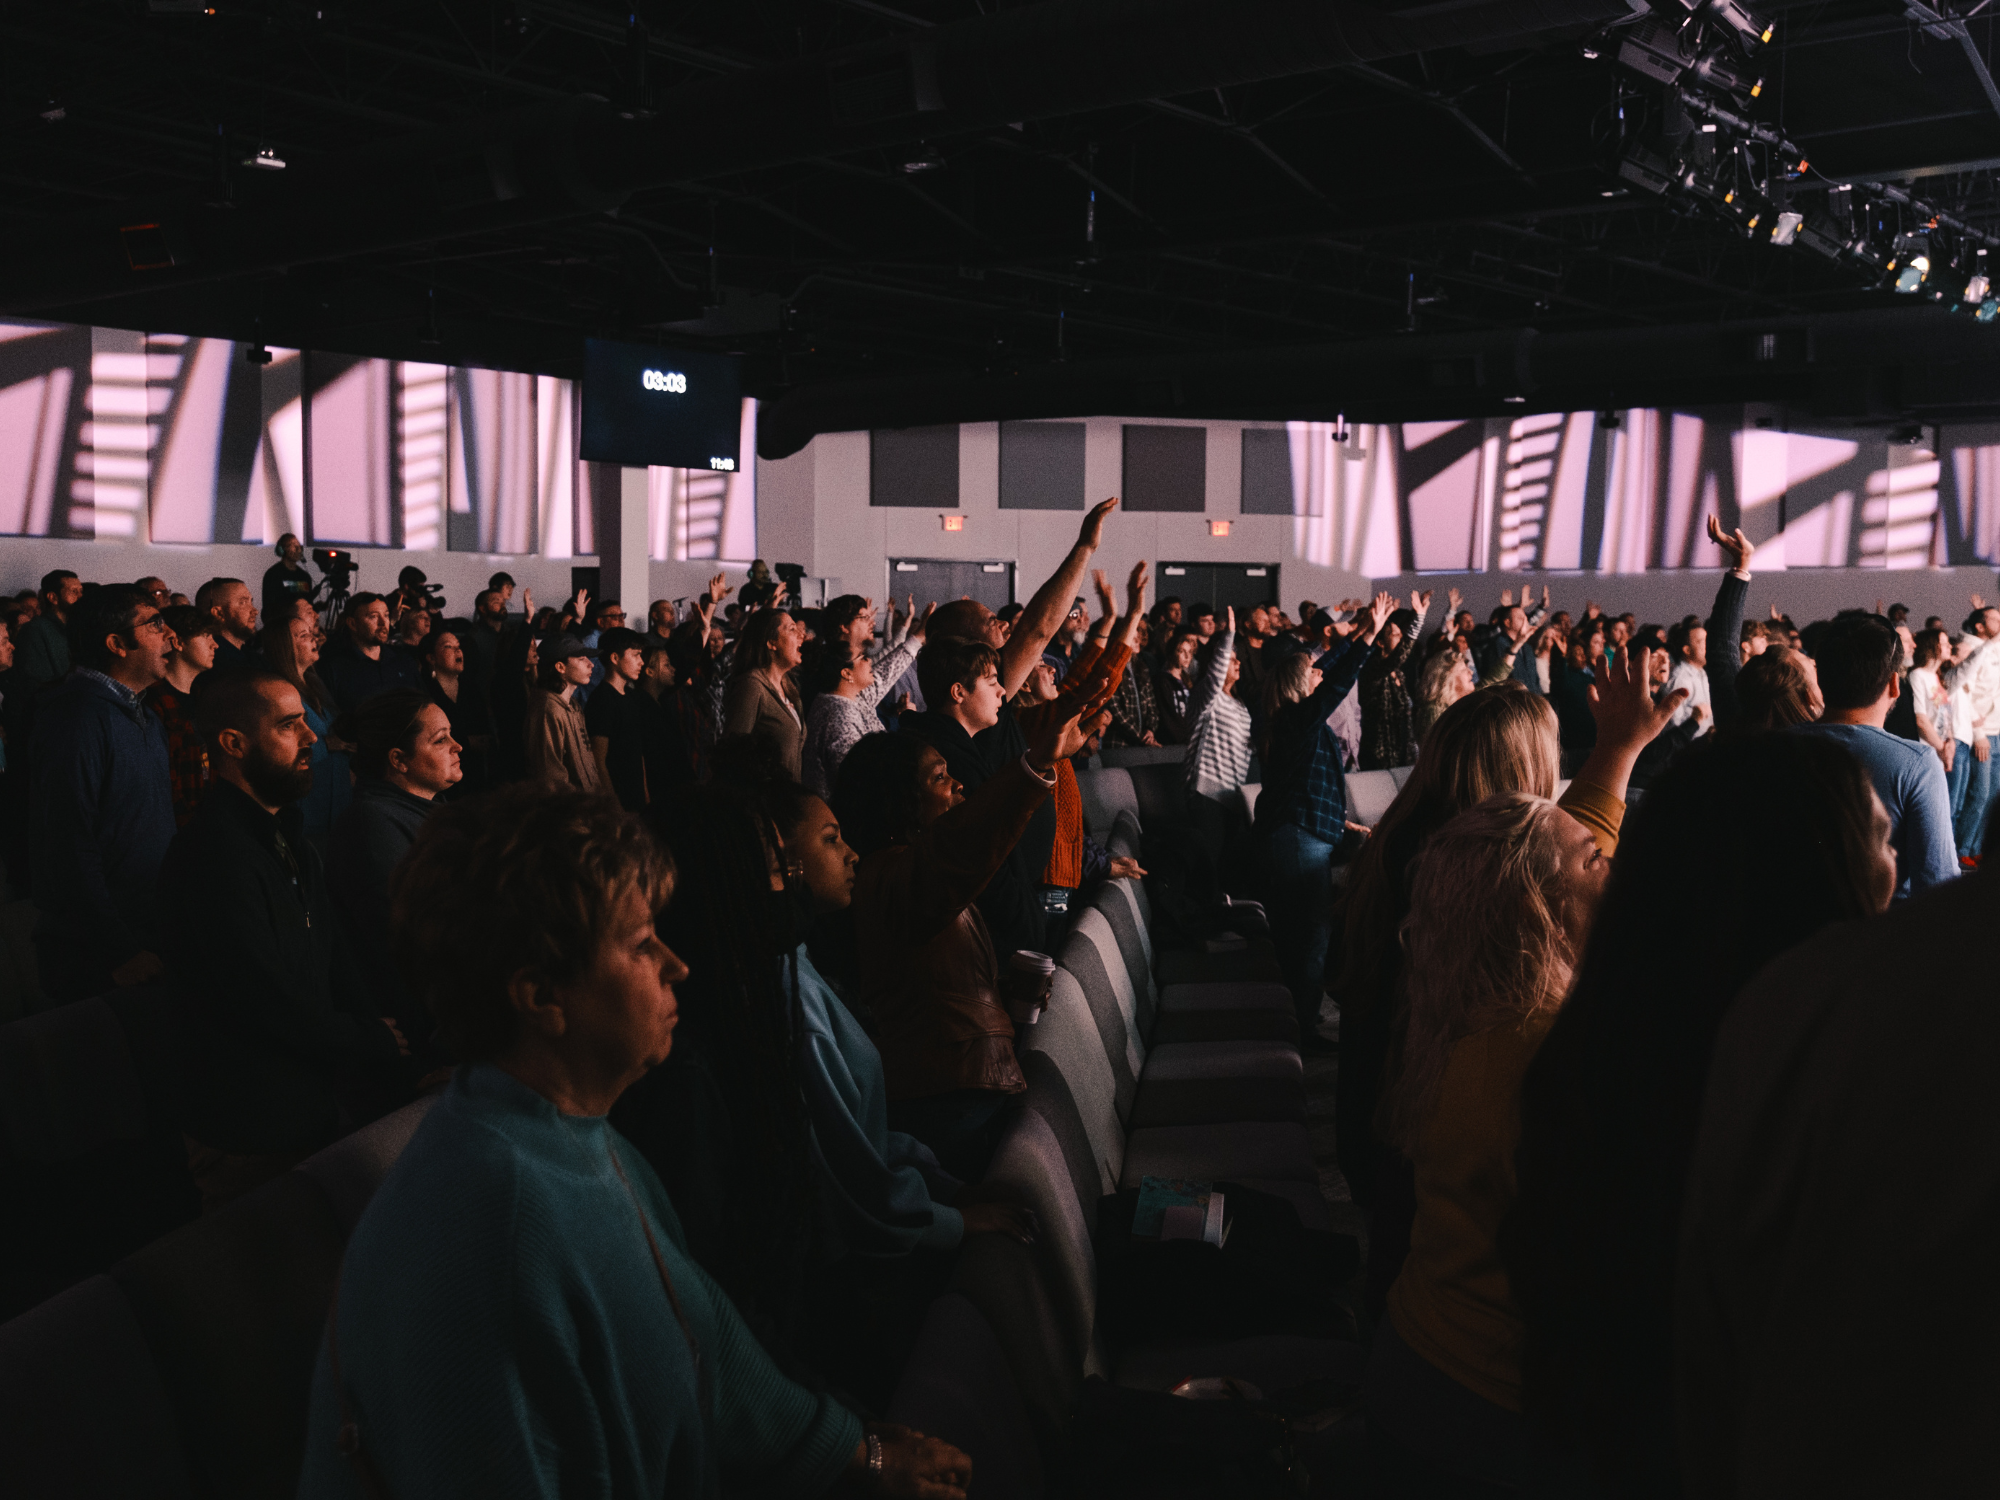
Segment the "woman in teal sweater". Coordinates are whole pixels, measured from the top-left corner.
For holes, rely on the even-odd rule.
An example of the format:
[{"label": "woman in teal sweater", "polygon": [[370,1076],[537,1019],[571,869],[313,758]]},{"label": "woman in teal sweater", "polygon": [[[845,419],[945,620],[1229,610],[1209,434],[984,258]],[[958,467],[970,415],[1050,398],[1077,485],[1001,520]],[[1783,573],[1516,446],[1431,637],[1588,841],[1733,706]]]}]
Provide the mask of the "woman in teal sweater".
[{"label": "woman in teal sweater", "polygon": [[419,1129],[352,1234],[313,1385],[301,1497],[540,1496],[714,1496],[725,1489],[818,1497],[847,1475],[874,1493],[961,1498],[971,1465],[956,1449],[898,1427],[864,1425],[831,1397],[809,1393],[778,1372],[717,1285],[684,1253],[677,1214],[651,1168],[603,1117],[620,1092],[670,1053],[677,1012],[672,987],[687,971],[654,933],[654,916],[672,884],[668,863],[637,821],[604,800],[521,788],[434,816],[396,877],[396,937],[403,960],[465,1065]]}]

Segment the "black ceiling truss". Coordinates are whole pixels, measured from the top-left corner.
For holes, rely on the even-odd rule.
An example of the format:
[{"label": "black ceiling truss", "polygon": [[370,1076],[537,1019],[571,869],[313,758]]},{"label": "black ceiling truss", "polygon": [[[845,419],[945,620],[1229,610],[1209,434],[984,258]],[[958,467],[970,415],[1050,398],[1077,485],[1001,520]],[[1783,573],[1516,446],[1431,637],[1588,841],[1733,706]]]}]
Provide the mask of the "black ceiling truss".
[{"label": "black ceiling truss", "polygon": [[[1063,372],[1353,341],[1540,334],[1633,340],[1649,331],[1918,310],[1885,290],[1880,269],[1778,246],[1685,193],[1654,196],[1617,174],[1621,151],[1667,125],[1673,107],[1603,55],[1632,15],[1622,0],[1480,0],[1449,14],[1287,0],[1073,0],[1069,32],[1046,31],[1052,7],[982,0],[703,0],[611,6],[586,0],[415,0],[407,6],[218,0],[211,15],[159,0],[74,0],[0,19],[0,313],[258,338],[337,350],[573,372],[586,334],[684,343],[742,353],[751,387],[774,400],[840,382],[1041,381],[1080,390]],[[1893,182],[1975,238],[2000,226],[2000,127],[1975,61],[1991,53],[1993,16],[1909,18],[1902,0],[1819,0],[1757,9],[1776,26],[1748,117],[1811,159],[1796,183],[1773,145],[1736,141],[1716,167],[1789,204],[1846,181]],[[173,267],[135,270],[119,231],[157,222]],[[1160,48],[1119,48],[1141,17],[1168,14],[1185,35]],[[1912,210],[1865,192],[1866,212],[1905,230]],[[282,172],[246,165],[262,150],[286,162]],[[906,416],[888,396],[870,421]]]}]

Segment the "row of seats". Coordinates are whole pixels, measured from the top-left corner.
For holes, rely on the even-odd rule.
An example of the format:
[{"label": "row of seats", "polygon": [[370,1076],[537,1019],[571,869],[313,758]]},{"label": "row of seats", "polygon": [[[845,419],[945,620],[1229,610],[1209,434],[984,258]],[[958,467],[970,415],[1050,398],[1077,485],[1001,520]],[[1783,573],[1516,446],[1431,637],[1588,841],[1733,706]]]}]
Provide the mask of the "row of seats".
[{"label": "row of seats", "polygon": [[[1251,938],[1236,952],[1212,954],[1202,942],[1156,954],[1145,885],[1119,880],[1098,888],[1061,949],[1050,1004],[1017,1043],[1029,1090],[992,1163],[984,1189],[1033,1208],[1042,1229],[1034,1247],[992,1236],[966,1243],[951,1294],[936,1304],[890,1414],[966,1447],[975,1460],[975,1493],[983,1497],[1037,1495],[1047,1467],[1060,1459],[1088,1377],[1139,1390],[1166,1391],[1187,1378],[1234,1376],[1270,1394],[1316,1380],[1359,1379],[1360,1349],[1352,1342],[1271,1335],[1231,1340],[1175,1336],[1178,1309],[1162,1307],[1158,1334],[1113,1347],[1100,1324],[1093,1229],[1102,1199],[1152,1176],[1225,1180],[1289,1201],[1307,1230],[1333,1231],[1305,1123],[1306,1095],[1293,1009],[1266,939]],[[1116,852],[1135,852],[1141,767],[1112,767],[1079,776],[1088,825]]]}]

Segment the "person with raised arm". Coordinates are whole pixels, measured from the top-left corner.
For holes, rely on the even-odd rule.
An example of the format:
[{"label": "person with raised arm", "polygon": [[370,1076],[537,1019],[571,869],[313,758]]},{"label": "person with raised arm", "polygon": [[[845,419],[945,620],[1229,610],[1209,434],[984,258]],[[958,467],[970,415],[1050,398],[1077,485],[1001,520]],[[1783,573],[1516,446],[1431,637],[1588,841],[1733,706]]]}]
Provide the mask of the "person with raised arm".
[{"label": "person with raised arm", "polygon": [[[903,716],[900,727],[939,751],[951,775],[970,792],[1026,752],[1026,738],[1006,702],[1019,691],[1067,614],[1089,562],[1101,542],[1106,519],[1119,502],[1113,496],[1088,513],[1068,557],[1036,593],[1012,627],[975,600],[956,600],[940,606],[929,620],[926,646],[918,657],[917,673],[928,711]],[[1010,856],[978,898],[998,952],[1045,951],[1041,877],[1054,847],[1057,820],[1052,803],[1038,807]],[[991,658],[979,662],[963,649],[968,643],[984,647]]]},{"label": "person with raised arm", "polygon": [[1358,850],[1367,830],[1349,821],[1339,741],[1327,718],[1349,695],[1368,660],[1374,640],[1397,606],[1394,595],[1379,592],[1351,633],[1316,656],[1289,657],[1267,682],[1264,781],[1255,812],[1255,833],[1266,882],[1273,941],[1294,1001],[1302,1045],[1313,1051],[1318,1034],[1325,958],[1331,934],[1332,870]]}]

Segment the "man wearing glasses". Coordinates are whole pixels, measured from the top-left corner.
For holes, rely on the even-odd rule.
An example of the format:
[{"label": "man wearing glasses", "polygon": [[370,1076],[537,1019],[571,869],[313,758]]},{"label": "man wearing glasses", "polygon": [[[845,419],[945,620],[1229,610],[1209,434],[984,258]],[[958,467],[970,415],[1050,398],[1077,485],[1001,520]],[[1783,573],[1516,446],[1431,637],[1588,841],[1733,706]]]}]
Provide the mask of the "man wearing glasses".
[{"label": "man wearing glasses", "polygon": [[[619,601],[612,599],[598,601],[592,617],[592,628],[580,637],[583,644],[595,651],[604,632],[626,627],[627,615]],[[603,680],[605,668],[601,652],[592,658],[591,678],[588,684],[578,688],[574,696],[574,702],[580,709],[587,704],[590,694]]]},{"label": "man wearing glasses", "polygon": [[35,933],[42,988],[54,1001],[69,1001],[157,978],[161,971],[154,930],[158,869],[175,832],[167,742],[161,721],[141,703],[141,696],[164,677],[176,643],[157,606],[133,585],[114,585],[90,591],[69,613],[73,671],[41,701],[31,754],[30,840],[36,862],[35,899],[42,914]]}]

